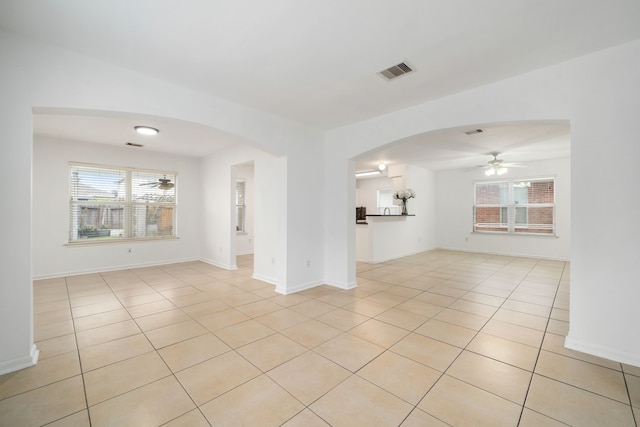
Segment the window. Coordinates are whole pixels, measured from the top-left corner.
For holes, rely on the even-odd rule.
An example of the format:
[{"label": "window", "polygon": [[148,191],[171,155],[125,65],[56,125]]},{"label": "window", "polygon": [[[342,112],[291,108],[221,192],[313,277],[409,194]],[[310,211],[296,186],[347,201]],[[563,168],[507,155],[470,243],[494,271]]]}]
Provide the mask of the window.
[{"label": "window", "polygon": [[176,193],[175,183],[177,174],[173,172],[163,172],[104,166],[89,165],[70,163],[70,219],[69,242],[90,242],[113,241],[125,239],[144,239],[176,237],[175,230]]},{"label": "window", "polygon": [[236,184],[236,231],[240,233],[246,232],[245,225],[246,216],[245,193],[245,181],[237,181]]},{"label": "window", "polygon": [[490,232],[516,234],[521,233],[555,235],[555,187],[554,178],[542,178],[538,179],[525,179],[474,183],[474,219],[473,232]]},{"label": "window", "polygon": [[386,209],[387,209],[388,214],[399,214],[401,208],[394,204],[393,194],[393,190],[390,188],[386,189],[379,189],[377,192],[377,202],[378,214],[384,214]]}]

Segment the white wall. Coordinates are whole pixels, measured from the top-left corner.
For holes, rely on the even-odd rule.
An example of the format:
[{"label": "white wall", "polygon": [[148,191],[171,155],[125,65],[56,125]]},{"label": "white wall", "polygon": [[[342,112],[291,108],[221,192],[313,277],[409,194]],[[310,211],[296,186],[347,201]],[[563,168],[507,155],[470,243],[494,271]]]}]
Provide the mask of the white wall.
[{"label": "white wall", "polygon": [[253,242],[254,238],[254,167],[252,163],[251,165],[239,165],[235,167],[236,180],[242,180],[245,184],[245,229],[243,233],[236,232],[236,255],[242,255],[253,254],[254,250]]},{"label": "white wall", "polygon": [[281,188],[285,187],[284,174],[274,173],[284,168],[285,159],[276,157],[251,147],[245,146],[224,149],[201,159],[202,183],[202,208],[203,212],[201,250],[201,258],[206,261],[221,268],[236,269],[237,238],[235,228],[235,180],[243,170],[235,165],[253,161],[252,180],[255,184],[252,209],[254,213],[253,227],[254,267],[254,277],[286,289],[286,270],[278,268],[273,259],[285,258],[286,248],[286,241],[282,237],[286,232],[281,219],[285,214],[285,200]]},{"label": "white wall", "polygon": [[350,207],[348,212],[326,210],[325,244],[326,276],[330,283],[341,285],[355,281],[354,225],[350,208],[355,205],[352,175],[355,169],[350,159],[360,154],[413,135],[440,129],[528,120],[569,120],[571,128],[571,321],[567,345],[572,348],[631,364],[640,365],[640,335],[630,332],[629,325],[640,325],[640,311],[636,309],[640,296],[640,288],[637,284],[637,261],[640,257],[640,224],[637,220],[640,209],[640,198],[628,196],[635,193],[640,176],[637,160],[640,156],[640,146],[637,142],[637,119],[640,115],[640,40],[390,114],[326,132],[325,165],[331,165],[331,172],[325,167],[325,199],[343,202]]},{"label": "white wall", "polygon": [[570,259],[570,187],[570,158],[564,158],[545,161],[529,162],[527,168],[510,168],[504,178],[507,179],[518,178],[555,177],[556,213],[556,237],[542,236],[498,235],[492,234],[472,233],[473,213],[471,208],[473,204],[473,182],[487,179],[483,169],[440,171],[436,175],[436,199],[437,247],[445,249],[480,252],[518,256],[524,256],[566,260]]},{"label": "white wall", "polygon": [[[33,244],[32,257],[34,278],[57,277],[65,275],[185,261],[199,259],[199,240],[198,225],[200,221],[200,198],[199,163],[197,159],[156,153],[149,151],[67,141],[58,141],[37,136],[34,140],[33,161]],[[69,197],[68,189],[70,161],[108,165],[174,171],[178,173],[176,229],[180,239],[160,241],[130,242],[68,246],[69,218]]]},{"label": "white wall", "polygon": [[[32,112],[35,107],[124,112],[170,117],[212,127],[270,153],[276,153],[282,156],[270,165],[275,169],[267,172],[279,177],[282,208],[288,213],[298,212],[298,206],[309,206],[314,209],[287,222],[287,215],[268,217],[278,223],[276,229],[282,231],[274,245],[284,241],[274,268],[281,269],[279,286],[282,291],[323,281],[322,213],[318,194],[323,194],[322,169],[322,135],[319,131],[240,105],[66,50],[31,41],[4,31],[0,31],[0,81],[4,83],[0,100],[0,124],[3,154],[0,158],[0,168],[3,181],[15,183],[5,188],[4,195],[13,208],[0,210],[0,222],[8,225],[0,242],[0,269],[3,273],[0,289],[0,373],[22,368],[33,363],[37,356],[33,341],[32,291],[32,269],[31,214]],[[294,199],[286,198],[287,191],[305,189],[305,193]],[[314,268],[306,268],[304,262],[312,257]],[[289,270],[287,258],[297,261]],[[230,260],[228,251],[226,261]]]}]

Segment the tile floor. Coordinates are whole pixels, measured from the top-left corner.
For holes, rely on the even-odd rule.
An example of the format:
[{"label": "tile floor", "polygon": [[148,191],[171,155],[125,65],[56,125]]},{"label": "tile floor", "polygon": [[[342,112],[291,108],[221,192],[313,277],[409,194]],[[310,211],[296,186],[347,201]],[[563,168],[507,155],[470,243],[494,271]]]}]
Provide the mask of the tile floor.
[{"label": "tile floor", "polygon": [[238,271],[225,271],[200,262],[193,262],[37,281],[34,286],[35,338],[41,353],[39,363],[34,367],[0,377],[0,426],[288,426],[443,426],[447,425],[500,426],[633,426],[640,418],[640,369],[564,349],[563,339],[568,330],[569,290],[568,266],[564,262],[442,251],[432,251],[376,265],[358,264],[358,288],[347,291],[323,286],[287,296],[276,294],[273,286],[251,279],[252,257],[240,257]]}]

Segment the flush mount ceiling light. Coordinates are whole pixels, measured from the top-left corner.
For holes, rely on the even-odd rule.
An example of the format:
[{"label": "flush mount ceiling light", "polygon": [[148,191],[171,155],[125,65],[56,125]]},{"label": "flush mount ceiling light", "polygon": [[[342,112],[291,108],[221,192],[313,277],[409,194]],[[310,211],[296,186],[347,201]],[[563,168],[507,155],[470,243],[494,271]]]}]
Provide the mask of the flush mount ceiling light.
[{"label": "flush mount ceiling light", "polygon": [[378,165],[378,169],[381,171],[384,171],[386,168],[386,164],[383,162],[382,162]]},{"label": "flush mount ceiling light", "polygon": [[155,135],[159,133],[159,130],[155,128],[147,126],[135,126],[134,129],[139,133],[143,135]]},{"label": "flush mount ceiling light", "polygon": [[379,170],[373,170],[369,171],[366,171],[356,172],[355,176],[358,178],[363,177],[369,176],[378,175],[381,173]]}]

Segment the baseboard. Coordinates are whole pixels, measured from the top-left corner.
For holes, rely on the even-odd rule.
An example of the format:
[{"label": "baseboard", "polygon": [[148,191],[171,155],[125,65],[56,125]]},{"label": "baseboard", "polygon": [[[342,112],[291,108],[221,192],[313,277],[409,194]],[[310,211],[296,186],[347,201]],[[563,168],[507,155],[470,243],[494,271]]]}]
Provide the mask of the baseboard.
[{"label": "baseboard", "polygon": [[34,276],[32,280],[40,280],[57,278],[69,276],[73,276],[106,272],[113,271],[150,267],[165,265],[188,262],[199,261],[199,258],[186,258],[184,259],[180,259],[167,261],[143,263],[131,264],[88,269],[82,270],[78,270],[67,272],[61,272]]},{"label": "baseboard", "polygon": [[277,286],[277,280],[274,278],[273,278],[266,276],[262,276],[258,274],[254,274],[252,275],[252,279],[253,279],[265,282],[275,286]]},{"label": "baseboard", "polygon": [[210,260],[203,258],[198,259],[203,262],[219,268],[231,271],[233,270],[237,270],[237,265],[233,264],[234,265],[228,265],[222,264],[216,261]]},{"label": "baseboard", "polygon": [[324,281],[313,281],[315,282],[310,282],[302,284],[292,287],[288,287],[286,288],[278,286],[276,288],[276,292],[286,295],[291,294],[316,287],[317,286],[324,284]]},{"label": "baseboard", "polygon": [[36,345],[32,344],[31,350],[29,355],[19,358],[3,362],[0,362],[0,375],[1,375],[16,371],[26,368],[34,366],[37,364],[39,356],[39,351]]},{"label": "baseboard", "polygon": [[587,342],[567,336],[565,339],[565,347],[574,350],[589,354],[617,362],[640,367],[640,356],[636,354],[618,351],[592,343]]},{"label": "baseboard", "polygon": [[253,255],[254,253],[253,249],[248,251],[242,251],[236,252],[236,256],[249,255]]},{"label": "baseboard", "polygon": [[354,282],[339,283],[331,282],[326,282],[325,284],[339,289],[346,290],[357,288],[358,285],[356,281],[352,281]]}]

